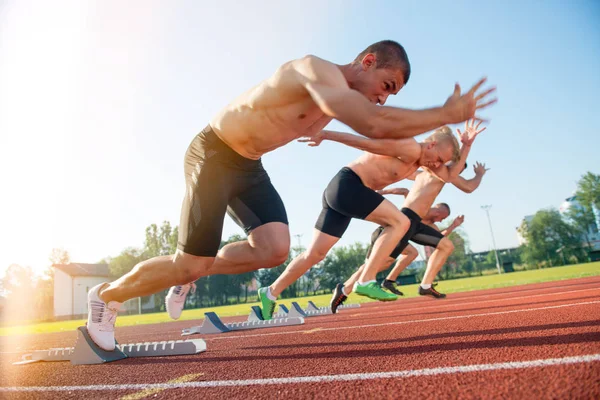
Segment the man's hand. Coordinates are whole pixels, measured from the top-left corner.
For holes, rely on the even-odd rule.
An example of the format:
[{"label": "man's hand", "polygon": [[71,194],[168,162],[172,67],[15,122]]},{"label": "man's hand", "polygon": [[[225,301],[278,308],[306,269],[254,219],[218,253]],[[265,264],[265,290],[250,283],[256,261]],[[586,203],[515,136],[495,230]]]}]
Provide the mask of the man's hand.
[{"label": "man's hand", "polygon": [[474,172],[476,176],[483,176],[489,169],[490,168],[485,168],[485,164],[477,162],[476,162],[473,168],[474,168]]},{"label": "man's hand", "polygon": [[409,194],[409,190],[405,188],[393,188],[389,189],[377,190],[376,192],[383,195],[388,194],[400,195],[405,197]]},{"label": "man's hand", "polygon": [[313,147],[319,146],[321,143],[326,137],[326,133],[324,131],[320,131],[312,136],[308,137],[309,136],[298,139],[298,142],[304,143],[308,143],[308,146]]},{"label": "man's hand", "polygon": [[460,85],[456,82],[453,94],[448,98],[443,107],[443,108],[446,113],[450,123],[459,123],[472,118],[482,121],[482,119],[475,115],[476,111],[487,107],[493,104],[497,101],[497,98],[490,99],[488,95],[495,91],[495,86],[481,93],[476,95],[476,91],[485,83],[487,78],[483,78],[478,82],[466,93],[462,95]]},{"label": "man's hand", "polygon": [[463,132],[459,129],[457,129],[457,133],[461,141],[464,145],[471,146],[478,134],[484,131],[486,127],[481,128],[483,129],[477,130],[482,122],[481,119],[475,126],[475,119],[470,120],[465,122],[465,131]]},{"label": "man's hand", "polygon": [[451,225],[455,228],[459,227],[464,221],[464,215],[459,215],[459,216],[455,218]]}]

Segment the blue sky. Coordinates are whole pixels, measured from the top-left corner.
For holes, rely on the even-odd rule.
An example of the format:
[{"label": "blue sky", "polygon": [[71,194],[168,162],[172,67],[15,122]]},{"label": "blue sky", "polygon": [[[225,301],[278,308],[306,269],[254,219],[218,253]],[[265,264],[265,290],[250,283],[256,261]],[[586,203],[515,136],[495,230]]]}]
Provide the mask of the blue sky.
[{"label": "blue sky", "polygon": [[[145,226],[167,220],[177,225],[183,192],[183,154],[192,137],[207,124],[212,115],[243,91],[270,75],[282,62],[311,53],[340,64],[350,62],[364,47],[378,40],[392,39],[404,44],[413,66],[410,82],[388,105],[419,109],[442,104],[457,81],[466,89],[484,74],[498,89],[499,104],[483,113],[493,121],[478,139],[468,162],[483,161],[491,168],[478,191],[466,196],[453,187],[446,187],[438,199],[451,205],[453,215],[465,214],[464,230],[473,251],[488,250],[492,244],[482,204],[492,204],[491,216],[498,247],[516,246],[515,228],[523,217],[542,208],[557,206],[574,190],[577,179],[587,171],[600,172],[598,115],[600,111],[600,5],[595,1],[499,2],[487,5],[482,2],[304,1],[243,3],[231,1],[48,2],[44,1],[0,1],[0,166],[3,198],[0,213],[3,224],[0,270],[13,262],[43,268],[52,247],[64,247],[76,262],[94,262],[130,246],[142,246]],[[308,244],[320,207],[322,190],[341,167],[360,155],[359,151],[330,142],[313,149],[296,142],[266,155],[263,161],[288,210],[291,234],[302,234],[302,244]],[[339,244],[368,241],[373,225],[356,220]],[[242,232],[229,219],[223,236]],[[344,125],[332,122],[331,129],[348,130]],[[390,197],[399,207],[402,199]]]}]

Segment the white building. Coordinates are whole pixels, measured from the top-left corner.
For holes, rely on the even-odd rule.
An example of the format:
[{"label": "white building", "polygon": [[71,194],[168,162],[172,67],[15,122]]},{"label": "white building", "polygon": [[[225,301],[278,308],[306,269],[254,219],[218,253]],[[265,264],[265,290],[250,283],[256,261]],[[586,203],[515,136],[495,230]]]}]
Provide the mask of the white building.
[{"label": "white building", "polygon": [[57,319],[67,319],[77,317],[86,317],[88,312],[87,305],[87,294],[89,289],[101,283],[109,281],[109,269],[107,264],[93,264],[71,263],[69,264],[57,264],[53,265],[54,271],[54,317]]}]

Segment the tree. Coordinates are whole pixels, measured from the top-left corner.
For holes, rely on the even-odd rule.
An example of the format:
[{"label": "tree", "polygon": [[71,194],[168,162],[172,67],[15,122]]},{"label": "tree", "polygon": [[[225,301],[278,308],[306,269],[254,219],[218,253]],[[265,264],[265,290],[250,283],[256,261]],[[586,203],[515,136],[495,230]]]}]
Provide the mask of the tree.
[{"label": "tree", "polygon": [[578,202],[568,209],[566,215],[580,231],[589,251],[591,247],[589,234],[597,231],[600,227],[596,226],[596,218],[594,214],[595,209],[597,214],[600,207],[600,176],[588,172],[577,182],[577,190],[574,199]]},{"label": "tree", "polygon": [[584,259],[584,254],[581,248],[578,230],[564,220],[556,209],[539,210],[529,223],[525,223],[518,229],[526,242],[523,251],[523,259],[527,264],[545,267],[565,264],[572,259],[579,260]]},{"label": "tree", "polygon": [[176,254],[177,246],[178,228],[173,229],[168,221],[164,221],[159,230],[156,224],[149,225],[146,229],[146,237],[144,245],[144,252],[146,257],[149,258],[159,256]]},{"label": "tree", "polygon": [[140,262],[146,259],[145,253],[141,249],[133,247],[129,247],[125,249],[116,257],[105,260],[108,264],[111,277],[118,278],[122,276],[131,271],[132,268]]},{"label": "tree", "polygon": [[463,267],[467,261],[466,252],[466,241],[458,231],[453,231],[448,235],[448,239],[452,242],[454,246],[454,250],[449,256],[445,263],[446,272],[450,269],[452,275],[455,275],[458,271],[463,269]]},{"label": "tree", "polygon": [[[593,227],[595,227],[595,222],[594,215],[592,209],[584,206],[578,207],[574,206],[570,207],[566,213],[567,218],[569,218],[577,229],[585,242],[587,246],[588,252],[591,248],[591,244],[589,234],[593,231]],[[589,254],[588,256],[588,262],[589,260]]]},{"label": "tree", "polygon": [[70,256],[69,252],[62,248],[53,248],[49,256],[49,260],[51,264],[69,264],[70,262]]},{"label": "tree", "polygon": [[592,209],[592,206],[596,208],[596,209],[600,209],[600,175],[593,174],[592,172],[588,172],[578,181],[576,195],[577,199],[584,208]]},{"label": "tree", "polygon": [[[177,226],[174,230],[171,226],[169,221],[164,221],[160,228],[155,224],[152,224],[147,227],[145,231],[146,235],[143,252],[139,261],[141,261],[159,256],[174,255],[177,249],[177,239],[178,231]],[[154,296],[156,309],[161,310],[165,310],[165,297],[169,289],[167,289]]]}]

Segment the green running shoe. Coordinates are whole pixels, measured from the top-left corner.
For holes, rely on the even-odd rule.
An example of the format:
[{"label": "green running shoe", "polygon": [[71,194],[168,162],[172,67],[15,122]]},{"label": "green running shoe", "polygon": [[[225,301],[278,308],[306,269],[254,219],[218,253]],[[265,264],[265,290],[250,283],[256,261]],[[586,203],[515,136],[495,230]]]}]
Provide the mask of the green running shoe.
[{"label": "green running shoe", "polygon": [[276,307],[276,302],[269,299],[267,293],[268,287],[258,289],[258,293],[259,299],[261,303],[261,307],[262,315],[264,320],[268,320],[272,319],[272,316]]},{"label": "green running shoe", "polygon": [[382,301],[393,301],[398,299],[398,296],[392,293],[388,292],[384,290],[375,282],[371,282],[366,285],[362,285],[356,284],[354,292],[359,295]]}]

